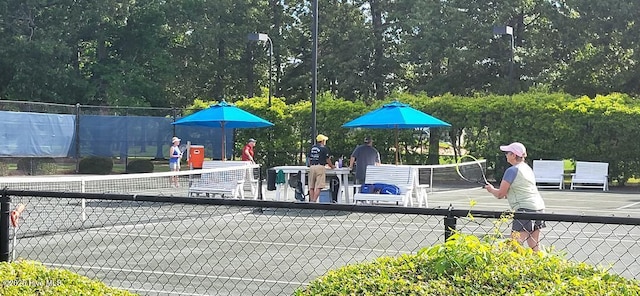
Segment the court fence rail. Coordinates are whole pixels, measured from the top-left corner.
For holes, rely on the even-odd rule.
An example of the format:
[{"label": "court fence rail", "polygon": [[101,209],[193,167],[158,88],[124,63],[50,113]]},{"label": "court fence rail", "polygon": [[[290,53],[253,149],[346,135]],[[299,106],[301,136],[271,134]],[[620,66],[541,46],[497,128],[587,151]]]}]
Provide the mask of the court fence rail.
[{"label": "court fence rail", "polygon": [[[511,223],[498,223],[505,218],[505,212],[465,209],[415,208],[337,204],[320,204],[228,199],[116,194],[75,193],[11,190],[3,189],[0,198],[0,261],[9,261],[22,259],[38,261],[51,268],[63,268],[142,295],[289,295],[331,269],[372,260],[379,257],[414,253],[423,248],[444,242],[454,229],[463,233],[483,236],[498,231],[508,236]],[[514,219],[544,219],[547,225],[542,234],[542,244],[564,254],[567,259],[610,268],[610,272],[640,280],[640,242],[636,239],[640,234],[640,219],[627,217],[515,213]]]}]

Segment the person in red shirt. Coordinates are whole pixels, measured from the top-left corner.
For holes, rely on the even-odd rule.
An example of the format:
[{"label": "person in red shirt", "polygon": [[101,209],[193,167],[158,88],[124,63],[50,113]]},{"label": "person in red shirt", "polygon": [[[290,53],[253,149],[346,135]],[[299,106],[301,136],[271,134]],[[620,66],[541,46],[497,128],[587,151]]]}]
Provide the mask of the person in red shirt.
[{"label": "person in red shirt", "polygon": [[242,154],[241,159],[243,161],[250,161],[255,164],[254,155],[254,147],[256,143],[256,139],[251,138],[242,150]]}]

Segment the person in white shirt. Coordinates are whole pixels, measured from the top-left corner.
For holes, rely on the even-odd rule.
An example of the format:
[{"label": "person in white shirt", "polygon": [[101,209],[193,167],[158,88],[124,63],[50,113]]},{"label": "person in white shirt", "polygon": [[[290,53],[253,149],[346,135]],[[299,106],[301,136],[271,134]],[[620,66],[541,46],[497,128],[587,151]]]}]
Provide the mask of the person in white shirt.
[{"label": "person in white shirt", "polygon": [[[181,139],[174,136],[172,139],[172,145],[169,152],[170,158],[169,163],[169,167],[171,171],[180,171],[180,162],[182,158],[182,152],[179,147]],[[172,187],[179,187],[179,180],[177,176],[171,176],[171,183]]]},{"label": "person in white shirt", "polygon": [[[525,146],[519,142],[515,142],[505,146],[500,146],[501,151],[504,151],[507,162],[513,166],[506,169],[499,188],[495,188],[492,184],[485,185],[487,191],[499,199],[507,199],[512,210],[516,212],[537,213],[544,213],[545,205],[544,201],[537,188],[534,174],[532,169],[524,160],[527,155]],[[514,220],[512,226],[512,237],[522,243],[526,241],[529,247],[535,251],[539,251],[540,230],[546,226],[544,221],[538,220]]]}]

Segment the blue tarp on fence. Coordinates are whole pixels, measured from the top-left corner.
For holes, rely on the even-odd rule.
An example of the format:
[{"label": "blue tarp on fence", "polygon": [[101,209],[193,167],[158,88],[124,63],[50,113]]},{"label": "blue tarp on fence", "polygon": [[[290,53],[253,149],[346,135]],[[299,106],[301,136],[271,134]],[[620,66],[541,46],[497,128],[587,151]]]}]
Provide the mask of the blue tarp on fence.
[{"label": "blue tarp on fence", "polygon": [[66,157],[69,153],[73,146],[73,140],[75,128],[75,115],[69,115],[0,111],[0,156],[23,157]]},{"label": "blue tarp on fence", "polygon": [[[65,115],[23,112],[14,112],[0,111],[0,156],[7,157],[72,157],[76,155],[76,140],[79,140],[80,157],[93,156],[102,156],[109,157],[118,156],[122,158],[134,156],[141,157],[168,158],[169,148],[174,131],[171,117],[132,116],[79,115],[79,136],[75,138],[75,115]],[[191,127],[177,126],[174,133],[182,139],[182,144],[186,144],[189,140],[192,144],[205,146],[205,156],[209,158],[220,159],[221,149],[221,129],[202,127]],[[227,158],[231,158],[233,147],[233,129],[226,129],[226,136],[228,140],[226,144]]]}]

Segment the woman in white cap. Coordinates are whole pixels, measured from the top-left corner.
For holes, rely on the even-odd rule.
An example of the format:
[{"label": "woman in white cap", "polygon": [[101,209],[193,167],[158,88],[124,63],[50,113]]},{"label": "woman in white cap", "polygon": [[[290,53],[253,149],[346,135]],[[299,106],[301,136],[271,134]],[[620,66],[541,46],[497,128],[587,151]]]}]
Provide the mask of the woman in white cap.
[{"label": "woman in white cap", "polygon": [[[495,188],[492,184],[485,185],[487,191],[499,199],[507,199],[512,210],[517,212],[536,213],[543,213],[545,208],[545,204],[537,188],[534,174],[532,169],[524,160],[527,155],[525,146],[519,142],[515,142],[505,146],[500,146],[501,151],[504,151],[507,162],[513,166],[506,169],[499,188]],[[514,220],[512,226],[512,237],[522,243],[526,241],[528,245],[535,251],[539,251],[539,243],[540,229],[545,227],[545,222],[541,220]]]},{"label": "woman in white cap", "polygon": [[[182,157],[182,152],[179,147],[180,143],[181,140],[177,137],[173,137],[172,140],[172,145],[170,148],[170,154],[169,167],[171,171],[179,171],[180,169],[180,161]],[[171,179],[172,187],[179,187],[178,177],[176,176],[172,176]]]}]

